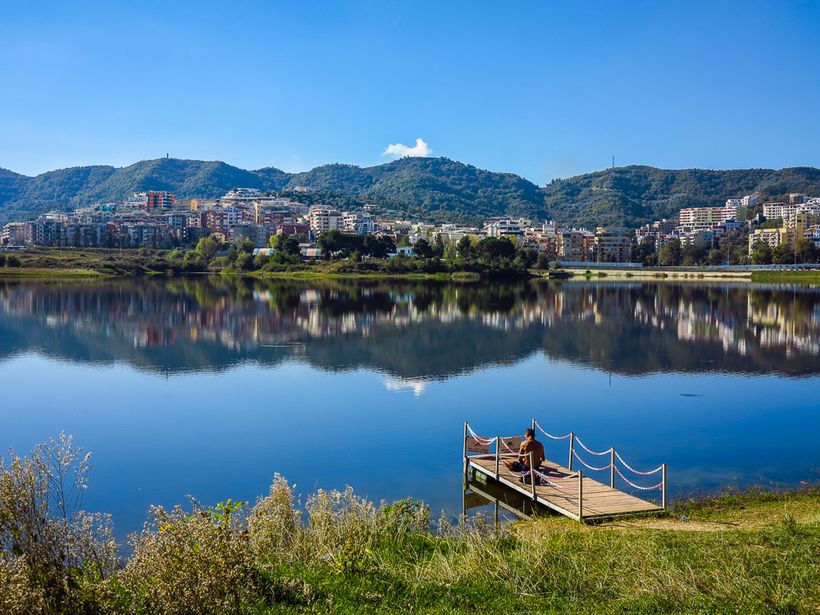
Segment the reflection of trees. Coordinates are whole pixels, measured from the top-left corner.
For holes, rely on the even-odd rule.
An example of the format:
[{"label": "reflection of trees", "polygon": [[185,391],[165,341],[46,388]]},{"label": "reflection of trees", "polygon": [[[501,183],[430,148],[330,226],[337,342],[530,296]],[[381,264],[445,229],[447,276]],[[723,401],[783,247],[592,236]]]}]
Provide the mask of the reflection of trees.
[{"label": "reflection of trees", "polygon": [[820,372],[820,294],[811,290],[756,286],[583,283],[452,284],[414,281],[385,282],[340,280],[316,282],[210,277],[177,279],[101,282],[0,283],[0,356],[32,348],[76,361],[123,361],[151,370],[221,369],[246,359],[270,365],[293,355],[325,369],[375,368],[403,378],[445,377],[485,365],[514,362],[536,351],[629,375],[660,371],[712,370],[814,374]]}]

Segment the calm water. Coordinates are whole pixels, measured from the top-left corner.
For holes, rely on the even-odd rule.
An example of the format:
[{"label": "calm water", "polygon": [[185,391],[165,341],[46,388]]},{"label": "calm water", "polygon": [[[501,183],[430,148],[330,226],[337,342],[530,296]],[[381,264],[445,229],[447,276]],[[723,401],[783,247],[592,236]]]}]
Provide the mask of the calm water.
[{"label": "calm water", "polygon": [[[631,465],[648,468],[667,461],[672,494],[750,483],[789,485],[816,478],[820,460],[820,290],[770,286],[613,283],[462,285],[419,283],[261,283],[208,279],[99,282],[0,282],[0,446],[25,451],[63,429],[95,453],[87,507],[112,512],[120,537],[140,526],[150,503],[180,504],[188,493],[209,504],[225,498],[251,499],[266,491],[275,471],[285,475],[303,491],[348,485],[375,500],[421,497],[436,510],[461,510],[461,433],[465,418],[487,435],[520,433],[533,416],[554,433],[576,432],[593,449],[615,445]],[[564,446],[548,445],[548,456],[565,461]]]}]

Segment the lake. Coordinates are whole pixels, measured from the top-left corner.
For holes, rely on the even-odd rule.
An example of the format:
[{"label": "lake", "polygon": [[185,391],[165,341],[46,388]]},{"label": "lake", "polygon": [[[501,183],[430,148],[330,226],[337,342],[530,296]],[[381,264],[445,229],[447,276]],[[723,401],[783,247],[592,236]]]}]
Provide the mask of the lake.
[{"label": "lake", "polygon": [[[257,281],[215,277],[200,279],[148,279],[105,281],[0,281],[0,446],[23,452],[63,430],[94,455],[86,509],[112,512],[119,538],[141,527],[149,505],[185,503],[187,493],[209,505],[228,498],[251,500],[266,492],[275,472],[285,475],[302,492],[348,485],[375,501],[420,497],[437,513],[459,514],[462,504],[462,434],[465,418],[483,435],[519,435],[534,416],[551,433],[576,432],[591,449],[615,447],[633,467],[648,468],[667,462],[671,497],[737,485],[793,486],[817,478],[820,454],[820,290],[806,287],[733,284],[594,282],[487,284],[337,280],[324,282]],[[548,456],[566,464],[566,442],[546,442]]]}]

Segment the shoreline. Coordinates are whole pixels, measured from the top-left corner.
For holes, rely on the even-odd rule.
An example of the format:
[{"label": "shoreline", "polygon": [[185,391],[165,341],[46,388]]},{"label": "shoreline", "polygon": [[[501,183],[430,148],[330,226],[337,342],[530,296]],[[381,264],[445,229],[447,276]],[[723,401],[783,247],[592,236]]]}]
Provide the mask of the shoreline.
[{"label": "shoreline", "polygon": [[512,263],[504,264],[473,261],[462,264],[429,259],[352,261],[347,260],[302,262],[279,270],[235,270],[231,267],[220,267],[219,258],[193,267],[180,259],[168,258],[168,252],[160,250],[68,249],[38,249],[15,252],[16,265],[0,266],[0,279],[119,278],[153,276],[194,277],[204,275],[242,276],[258,279],[292,279],[296,280],[345,279],[460,281],[519,281],[527,279],[546,279],[562,281],[607,279],[661,282],[691,282],[788,283],[820,285],[820,263],[816,269],[800,270],[777,269],[767,270],[738,269],[724,270],[701,267],[663,268],[619,268],[597,267],[591,262],[588,267],[577,266],[554,269],[517,269]]}]

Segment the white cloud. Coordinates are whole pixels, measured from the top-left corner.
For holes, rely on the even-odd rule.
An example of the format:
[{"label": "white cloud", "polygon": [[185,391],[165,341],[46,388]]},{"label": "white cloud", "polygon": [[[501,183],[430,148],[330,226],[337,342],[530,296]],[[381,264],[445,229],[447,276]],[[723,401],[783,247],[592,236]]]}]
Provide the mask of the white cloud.
[{"label": "white cloud", "polygon": [[399,143],[393,144],[389,144],[383,153],[384,156],[395,156],[400,158],[407,157],[426,157],[432,155],[432,150],[426,142],[421,138],[417,138],[415,146],[409,146]]}]

